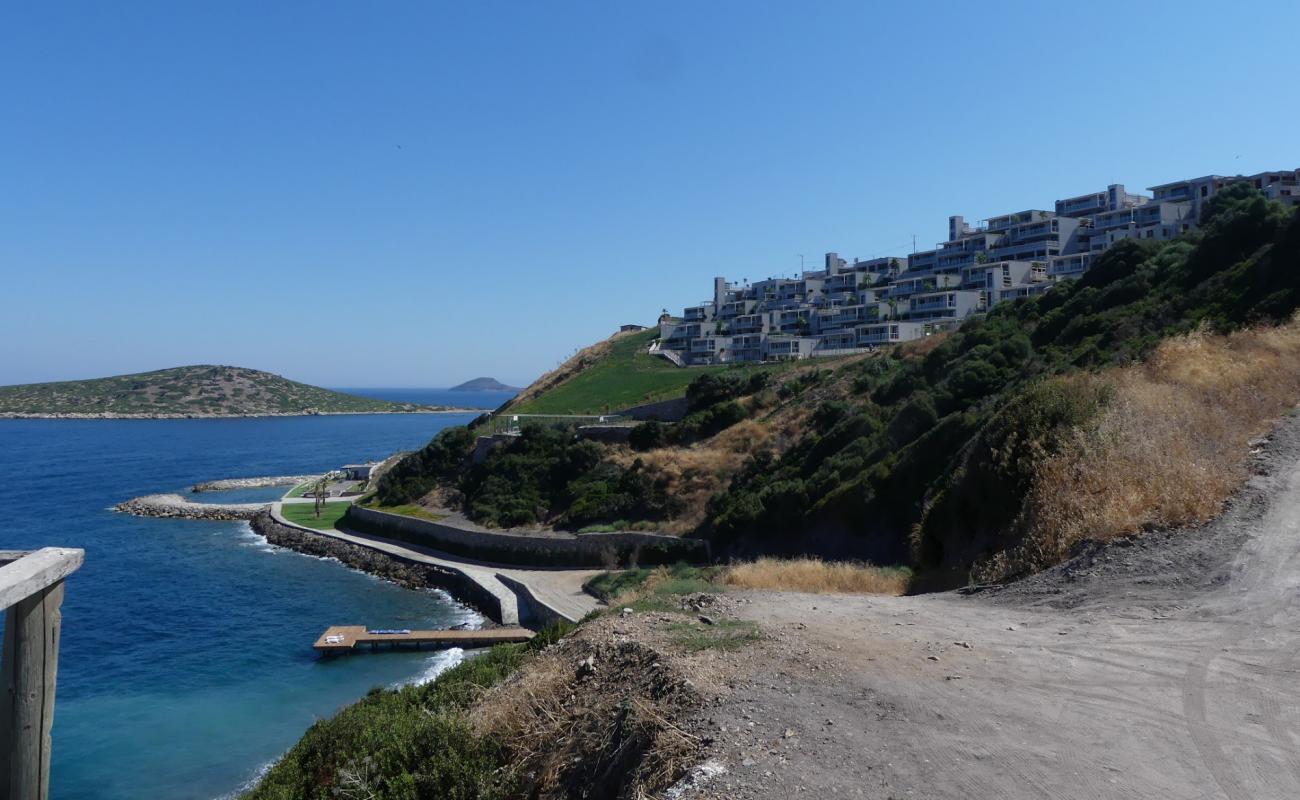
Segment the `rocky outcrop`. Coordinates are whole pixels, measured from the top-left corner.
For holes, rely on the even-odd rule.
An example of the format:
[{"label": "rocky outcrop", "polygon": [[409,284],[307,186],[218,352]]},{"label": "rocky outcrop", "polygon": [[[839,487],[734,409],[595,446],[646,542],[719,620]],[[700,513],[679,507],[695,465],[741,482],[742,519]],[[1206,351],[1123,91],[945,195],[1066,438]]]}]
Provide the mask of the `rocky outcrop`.
[{"label": "rocky outcrop", "polygon": [[191,487],[191,492],[196,493],[282,486],[293,486],[321,477],[318,475],[292,475],[288,476],[268,476],[244,478],[223,479],[201,482]]},{"label": "rocky outcrop", "polygon": [[115,505],[113,510],[138,516],[169,518],[216,520],[251,520],[258,512],[265,511],[270,505],[265,503],[234,504],[200,503],[191,501],[177,494],[155,494],[135,498]]}]

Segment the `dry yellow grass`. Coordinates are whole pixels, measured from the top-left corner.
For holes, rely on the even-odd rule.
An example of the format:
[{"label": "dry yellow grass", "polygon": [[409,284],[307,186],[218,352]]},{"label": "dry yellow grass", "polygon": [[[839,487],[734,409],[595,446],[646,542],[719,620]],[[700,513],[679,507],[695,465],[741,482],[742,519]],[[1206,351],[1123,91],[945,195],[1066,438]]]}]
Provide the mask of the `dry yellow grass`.
[{"label": "dry yellow grass", "polygon": [[[656,796],[697,760],[700,742],[672,721],[697,701],[692,688],[663,663],[662,654],[638,643],[607,643],[608,632],[594,633],[588,627],[589,641],[580,641],[582,633],[537,656],[507,680],[490,690],[469,714],[474,730],[502,742],[509,749],[511,770],[521,780],[521,796],[550,800],[584,795],[589,766],[603,767],[600,796],[612,796],[611,787],[622,789],[618,796]],[[593,666],[585,672],[580,665],[584,656],[591,656]]]},{"label": "dry yellow grass", "polygon": [[1073,543],[1083,539],[1106,539],[1154,526],[1175,526],[1206,520],[1220,513],[1223,503],[1247,478],[1248,441],[1267,432],[1300,397],[1300,322],[1283,326],[1257,328],[1219,337],[1198,332],[1166,341],[1142,364],[1110,370],[1092,378],[1114,386],[1114,399],[1093,426],[1075,432],[1061,455],[1044,462],[1028,494],[1023,521],[1026,539],[1034,552],[1019,555],[1031,568],[1061,561]]},{"label": "dry yellow grass", "polygon": [[920,339],[910,341],[896,346],[899,353],[904,360],[921,360],[949,337],[950,333],[946,331],[932,334]]},{"label": "dry yellow grass", "polygon": [[643,452],[620,451],[610,458],[626,468],[639,459],[644,470],[656,479],[666,479],[668,494],[679,501],[682,511],[659,528],[670,533],[680,533],[693,530],[703,521],[709,499],[725,487],[742,466],[750,451],[763,445],[767,437],[765,427],[753,421],[742,421],[713,439],[688,447],[672,447],[658,448]]},{"label": "dry yellow grass", "polygon": [[780,559],[765,557],[753,562],[734,565],[728,568],[722,578],[724,583],[737,588],[829,594],[877,594],[900,595],[907,591],[911,573],[907,569],[884,568],[861,562],[827,562],[814,558]]}]

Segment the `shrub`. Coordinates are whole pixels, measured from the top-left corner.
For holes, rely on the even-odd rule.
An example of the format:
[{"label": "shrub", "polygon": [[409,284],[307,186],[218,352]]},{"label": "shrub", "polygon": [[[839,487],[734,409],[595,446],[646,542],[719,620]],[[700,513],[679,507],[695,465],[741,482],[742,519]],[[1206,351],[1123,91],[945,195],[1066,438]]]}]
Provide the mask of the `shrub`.
[{"label": "shrub", "polygon": [[450,479],[464,469],[475,444],[476,437],[465,426],[453,426],[440,432],[422,449],[401,459],[381,477],[376,487],[377,499],[383,505],[400,505],[414,502],[427,493],[440,481]]},{"label": "shrub", "polygon": [[332,800],[349,792],[382,800],[405,800],[412,797],[438,797],[462,800],[509,798],[512,787],[501,768],[507,759],[503,742],[474,734],[462,712],[488,688],[518,669],[529,647],[522,645],[502,645],[452,668],[430,684],[375,691],[330,719],[317,722],[268,772],[244,800]]},{"label": "shrub", "polygon": [[645,451],[665,446],[669,439],[669,427],[660,421],[648,421],[635,426],[629,434],[629,444],[634,450]]},{"label": "shrub", "polygon": [[677,444],[685,444],[712,436],[741,421],[747,417],[747,411],[735,400],[729,400],[687,415],[677,427],[672,438]]}]

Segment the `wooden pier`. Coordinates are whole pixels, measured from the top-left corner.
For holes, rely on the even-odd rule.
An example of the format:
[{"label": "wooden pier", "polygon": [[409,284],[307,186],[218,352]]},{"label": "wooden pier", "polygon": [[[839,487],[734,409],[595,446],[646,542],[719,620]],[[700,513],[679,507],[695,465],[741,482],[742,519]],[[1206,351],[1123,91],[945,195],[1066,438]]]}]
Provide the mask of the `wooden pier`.
[{"label": "wooden pier", "polygon": [[483,630],[372,631],[365,626],[331,626],[319,637],[314,646],[316,650],[325,653],[344,653],[353,651],[358,645],[370,645],[371,650],[377,650],[381,644],[393,648],[412,644],[417,650],[422,646],[475,648],[504,643],[526,642],[536,634],[525,628],[511,627],[495,628]]}]

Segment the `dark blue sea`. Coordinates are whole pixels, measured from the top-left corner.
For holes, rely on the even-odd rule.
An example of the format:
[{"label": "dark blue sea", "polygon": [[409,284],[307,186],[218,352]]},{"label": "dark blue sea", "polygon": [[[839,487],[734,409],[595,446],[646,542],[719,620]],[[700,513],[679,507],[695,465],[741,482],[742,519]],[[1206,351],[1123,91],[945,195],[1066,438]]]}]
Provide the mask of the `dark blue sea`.
[{"label": "dark blue sea", "polygon": [[[110,511],[110,505],[136,495],[184,489],[206,479],[320,471],[421,446],[443,427],[472,419],[466,415],[369,415],[227,420],[0,420],[0,451],[8,464],[0,489],[6,520],[0,531],[0,549],[31,549],[53,545],[85,548],[86,564],[66,583],[50,797],[56,800],[203,800],[235,794],[298,739],[307,727],[363,695],[369,688],[427,679],[460,656],[457,651],[366,654],[321,661],[310,647],[325,626],[339,624],[419,628],[478,621],[478,616],[443,593],[408,591],[325,560],[270,547],[244,523],[135,518]],[[225,496],[243,501],[276,496],[284,490],[247,490]],[[382,389],[377,396],[407,399]]]}]

